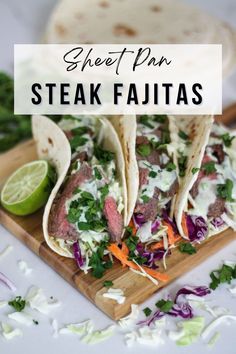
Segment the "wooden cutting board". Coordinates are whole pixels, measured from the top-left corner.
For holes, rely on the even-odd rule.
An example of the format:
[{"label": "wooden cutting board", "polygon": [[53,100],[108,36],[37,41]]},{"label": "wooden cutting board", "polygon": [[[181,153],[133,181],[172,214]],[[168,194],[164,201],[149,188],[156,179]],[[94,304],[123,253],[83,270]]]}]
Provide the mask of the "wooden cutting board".
[{"label": "wooden cutting board", "polygon": [[[147,279],[121,266],[118,262],[115,262],[112,269],[108,270],[103,279],[95,279],[89,274],[85,275],[83,272],[79,271],[75,262],[73,259],[64,258],[56,254],[48,248],[44,239],[42,231],[42,218],[43,210],[27,217],[20,217],[12,215],[0,208],[0,223],[6,228],[59,274],[100,309],[114,320],[118,320],[129,312],[131,304],[139,304],[146,300],[154,293],[186,272],[190,270],[221,249],[232,241],[236,239],[236,234],[230,229],[197,246],[198,252],[192,256],[182,254],[177,250],[173,250],[171,256],[167,258],[168,274],[170,278],[169,283],[161,283],[157,286]],[[34,141],[31,140],[19,145],[15,148],[0,156],[0,188],[8,176],[20,166],[27,162],[37,159]],[[104,280],[112,280],[114,284],[114,288],[119,288],[123,290],[126,297],[125,303],[121,305],[112,300],[103,297],[103,293],[108,290],[103,285]],[[164,271],[161,263],[159,271]],[[234,111],[234,117],[236,117],[236,108]],[[227,122],[232,120],[227,118]]]}]

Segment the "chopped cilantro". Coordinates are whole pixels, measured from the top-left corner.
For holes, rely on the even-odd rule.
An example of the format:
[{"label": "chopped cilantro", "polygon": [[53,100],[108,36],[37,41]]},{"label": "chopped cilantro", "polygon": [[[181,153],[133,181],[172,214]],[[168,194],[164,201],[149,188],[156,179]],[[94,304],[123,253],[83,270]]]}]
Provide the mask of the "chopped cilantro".
[{"label": "chopped cilantro", "polygon": [[20,312],[25,308],[26,302],[21,296],[17,296],[16,298],[11,301],[8,302],[8,305],[13,307],[17,312]]},{"label": "chopped cilantro", "polygon": [[151,152],[151,148],[149,144],[140,144],[139,146],[138,144],[136,151],[137,149],[138,154],[144,157],[145,157],[149,156]]},{"label": "chopped cilantro", "polygon": [[227,283],[230,284],[233,279],[236,279],[236,265],[233,267],[229,266],[224,264],[221,269],[216,270],[211,272],[210,275],[211,280],[210,287],[213,290],[215,290],[219,285],[223,283]]},{"label": "chopped cilantro", "polygon": [[187,242],[181,242],[179,246],[179,249],[181,253],[186,253],[191,255],[196,253],[197,251],[196,249],[191,243]]},{"label": "chopped cilantro", "polygon": [[143,309],[143,311],[146,317],[150,316],[152,312],[152,310],[148,307],[147,307]]},{"label": "chopped cilantro", "polygon": [[170,172],[176,169],[176,165],[172,162],[170,162],[166,165],[166,169],[169,173]]},{"label": "chopped cilantro", "polygon": [[157,176],[157,172],[153,171],[150,171],[149,173],[149,177],[154,178]]},{"label": "chopped cilantro", "polygon": [[230,147],[232,144],[232,142],[235,137],[236,136],[230,136],[230,134],[228,133],[224,133],[226,134],[221,135],[221,137],[225,146],[228,147]]},{"label": "chopped cilantro", "polygon": [[84,126],[80,126],[82,127],[78,127],[71,130],[71,132],[75,135],[82,135],[88,133],[88,127]]},{"label": "chopped cilantro", "polygon": [[178,161],[179,171],[179,175],[180,177],[184,177],[185,176],[185,172],[187,167],[187,156],[180,152],[179,154]]},{"label": "chopped cilantro", "polygon": [[141,199],[142,199],[144,203],[147,203],[150,199],[147,195],[143,195],[142,197],[141,195]]},{"label": "chopped cilantro", "polygon": [[108,243],[107,241],[102,241],[99,245],[96,251],[92,253],[92,254],[89,261],[89,265],[92,269],[92,275],[97,278],[101,278],[104,274],[106,270],[112,267],[112,263],[110,260],[106,261],[102,258],[104,258],[104,251],[107,249]]},{"label": "chopped cilantro", "polygon": [[217,195],[222,198],[226,200],[227,201],[232,202],[233,200],[232,196],[233,186],[233,181],[229,179],[227,179],[225,184],[217,184]]},{"label": "chopped cilantro", "polygon": [[103,282],[103,286],[105,287],[109,287],[113,286],[113,282],[109,280],[107,280]]},{"label": "chopped cilantro", "polygon": [[173,306],[174,302],[173,304],[173,301],[169,300],[165,300],[163,299],[161,300],[156,303],[156,307],[157,307],[161,310],[159,311],[165,312],[169,312]]},{"label": "chopped cilantro", "polygon": [[154,129],[154,127],[150,122],[150,116],[144,115],[143,115],[139,117],[139,123],[140,123],[147,127],[151,129]]},{"label": "chopped cilantro", "polygon": [[206,174],[208,175],[213,173],[216,172],[215,162],[214,161],[210,161],[205,163],[204,163],[202,167],[202,169],[205,173]]},{"label": "chopped cilantro", "polygon": [[85,191],[82,191],[81,196],[83,199],[90,200],[94,200],[94,199],[93,195],[89,192]]},{"label": "chopped cilantro", "polygon": [[97,180],[101,180],[102,178],[102,176],[98,168],[96,166],[94,169],[94,173],[95,177]]},{"label": "chopped cilantro", "polygon": [[167,118],[167,116],[165,115],[155,115],[154,117],[154,121],[159,122],[157,123],[162,123],[162,124],[166,122]]},{"label": "chopped cilantro", "polygon": [[192,170],[192,174],[196,174],[200,169],[196,167],[193,167]]},{"label": "chopped cilantro", "polygon": [[189,137],[184,131],[180,130],[179,131],[178,136],[183,140],[187,141],[189,138]]},{"label": "chopped cilantro", "polygon": [[100,146],[96,145],[94,147],[94,154],[97,159],[98,160],[99,160],[101,164],[106,164],[113,160],[114,160],[114,153],[110,151],[102,149]]},{"label": "chopped cilantro", "polygon": [[75,136],[70,140],[70,144],[72,151],[75,151],[77,147],[85,145],[85,144],[88,140],[88,139],[82,136],[77,136],[79,135]]},{"label": "chopped cilantro", "polygon": [[84,231],[90,230],[91,229],[91,225],[89,223],[85,222],[78,222],[77,225],[79,229],[79,230]]}]

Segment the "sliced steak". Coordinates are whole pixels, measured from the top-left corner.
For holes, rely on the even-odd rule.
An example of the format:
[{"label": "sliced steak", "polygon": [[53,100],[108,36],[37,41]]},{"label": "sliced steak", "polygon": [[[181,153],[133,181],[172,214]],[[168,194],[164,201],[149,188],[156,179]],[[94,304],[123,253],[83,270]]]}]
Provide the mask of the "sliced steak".
[{"label": "sliced steak", "polygon": [[221,216],[224,212],[225,208],[225,200],[219,197],[217,197],[215,202],[210,205],[209,207],[207,216],[210,217],[216,218]]},{"label": "sliced steak", "polygon": [[162,191],[162,193],[164,197],[168,198],[172,197],[177,193],[179,186],[178,180],[176,177],[176,180],[171,184],[173,185],[171,185],[169,190],[163,193]]},{"label": "sliced steak", "polygon": [[153,149],[151,153],[145,158],[150,164],[156,165],[160,165],[160,152],[157,150]]},{"label": "sliced steak", "polygon": [[149,170],[146,168],[139,168],[139,187],[140,189],[143,185],[147,184],[148,177],[149,173]]},{"label": "sliced steak", "polygon": [[138,214],[142,214],[144,218],[144,222],[149,221],[149,220],[154,221],[156,218],[158,212],[157,209],[158,204],[158,200],[154,198],[152,198],[146,203],[137,203],[137,204],[135,208],[134,213]]},{"label": "sliced steak", "polygon": [[73,240],[77,238],[78,234],[74,226],[68,222],[67,218],[66,209],[65,205],[67,200],[72,197],[74,190],[82,184],[87,180],[89,180],[92,176],[92,170],[87,163],[83,163],[79,171],[69,177],[60,196],[57,197],[54,202],[49,216],[49,221],[48,225],[49,235],[57,238],[61,238],[65,240]]},{"label": "sliced steak", "polygon": [[223,145],[221,144],[215,144],[211,146],[212,151],[213,151],[212,153],[217,159],[220,164],[224,161],[225,157],[225,153],[223,149]]},{"label": "sliced steak", "polygon": [[149,144],[149,141],[147,137],[143,136],[137,136],[136,139],[136,145],[145,145]]},{"label": "sliced steak", "polygon": [[70,130],[68,131],[64,131],[64,133],[69,141],[70,140],[73,138],[73,134]]},{"label": "sliced steak", "polygon": [[124,225],[123,223],[123,219],[122,215],[118,212],[116,202],[114,198],[110,196],[109,196],[105,199],[103,212],[106,219],[108,223],[108,231],[113,242],[120,242],[123,230]]}]

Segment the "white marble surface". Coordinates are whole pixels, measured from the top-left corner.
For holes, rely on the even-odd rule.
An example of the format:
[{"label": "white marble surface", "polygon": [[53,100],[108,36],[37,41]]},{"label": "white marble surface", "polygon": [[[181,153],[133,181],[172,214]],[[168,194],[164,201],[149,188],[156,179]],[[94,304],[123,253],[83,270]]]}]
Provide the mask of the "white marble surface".
[{"label": "white marble surface", "polygon": [[[124,343],[123,336],[119,333],[111,339],[96,346],[87,346],[79,342],[78,338],[72,336],[53,338],[50,323],[52,317],[57,319],[60,325],[70,322],[77,322],[89,318],[94,318],[97,328],[103,328],[112,322],[98,310],[24,246],[2,227],[0,225],[0,252],[6,245],[11,244],[14,248],[12,253],[4,259],[0,259],[0,270],[8,275],[17,285],[16,295],[24,295],[29,286],[34,284],[42,287],[49,296],[53,295],[62,301],[62,307],[54,311],[49,317],[35,316],[39,321],[39,325],[28,328],[20,326],[24,332],[24,336],[9,342],[0,337],[0,354],[28,353],[38,354],[44,352],[62,354],[67,353],[74,354],[80,352],[84,354],[91,353],[113,352],[114,354],[123,353],[153,353],[159,350],[163,354],[172,352],[173,354],[184,353],[196,354],[209,352],[205,343],[200,342],[190,347],[184,348],[179,348],[167,340],[165,344],[158,349],[140,346],[136,346],[132,349],[127,349]],[[0,42],[1,46],[0,55],[0,68],[13,73],[13,43],[37,43],[40,39],[50,12],[56,0],[0,0]],[[161,297],[169,291],[173,293],[176,289],[185,284],[201,285],[209,283],[209,272],[218,267],[223,260],[228,259],[236,261],[236,241],[191,272],[181,278],[166,289],[150,299],[142,308],[153,305],[157,299]],[[188,2],[194,3],[218,17],[230,22],[234,27],[236,23],[236,0],[189,0]],[[215,347],[211,352],[215,354],[235,354],[236,339],[235,334],[236,323],[231,326],[220,326],[221,337]],[[214,304],[227,307],[236,315],[236,302],[229,293],[225,286],[221,290],[215,292],[211,298]],[[236,74],[226,80],[224,91],[224,101],[225,105],[236,100]],[[17,262],[21,259],[26,260],[33,269],[33,273],[27,278],[19,273]],[[10,291],[0,286],[0,300],[9,299],[12,295]],[[9,308],[0,309],[0,321],[6,321],[6,315],[10,312]],[[11,325],[17,325],[13,321]]]}]

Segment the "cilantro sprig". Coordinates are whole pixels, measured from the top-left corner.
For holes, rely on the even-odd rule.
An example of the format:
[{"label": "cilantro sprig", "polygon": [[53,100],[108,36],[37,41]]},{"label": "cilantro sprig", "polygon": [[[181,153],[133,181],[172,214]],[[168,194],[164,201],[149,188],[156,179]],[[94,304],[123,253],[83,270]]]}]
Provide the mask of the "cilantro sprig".
[{"label": "cilantro sprig", "polygon": [[181,242],[179,245],[179,251],[182,253],[186,253],[190,255],[194,254],[198,251],[196,249],[191,243],[187,242]]},{"label": "cilantro sprig", "polygon": [[21,296],[17,296],[16,298],[8,302],[8,305],[12,307],[18,312],[20,312],[25,308],[26,302]]},{"label": "cilantro sprig", "polygon": [[233,200],[232,196],[233,186],[233,181],[229,179],[227,179],[225,183],[226,184],[217,184],[217,195],[222,198],[229,202],[232,202]]},{"label": "cilantro sprig", "polygon": [[157,308],[159,308],[161,312],[165,312],[165,313],[169,312],[172,308],[174,304],[174,302],[170,300],[166,300],[162,299],[160,300],[155,304]]},{"label": "cilantro sprig", "polygon": [[226,283],[230,284],[233,279],[236,279],[236,265],[233,267],[224,264],[220,269],[213,271],[210,274],[211,281],[210,286],[211,289],[214,290],[221,284]]}]

